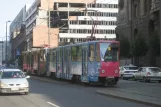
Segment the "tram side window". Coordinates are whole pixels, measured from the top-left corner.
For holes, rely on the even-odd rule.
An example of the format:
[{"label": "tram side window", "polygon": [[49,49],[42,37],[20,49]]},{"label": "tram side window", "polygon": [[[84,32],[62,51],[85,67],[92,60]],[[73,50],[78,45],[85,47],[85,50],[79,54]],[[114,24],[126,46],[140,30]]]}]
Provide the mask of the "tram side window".
[{"label": "tram side window", "polygon": [[43,54],[41,50],[40,55],[40,62],[43,62]]},{"label": "tram side window", "polygon": [[100,61],[100,52],[99,43],[97,43],[96,46],[96,61]]},{"label": "tram side window", "polygon": [[81,46],[74,46],[73,48],[72,46],[71,53],[71,57],[72,61],[82,61],[82,50],[81,52],[82,48]]},{"label": "tram side window", "polygon": [[56,51],[54,49],[53,54],[53,62],[56,62]]},{"label": "tram side window", "polygon": [[92,43],[89,47],[89,59],[92,63],[93,62],[95,57],[94,56],[94,45]]},{"label": "tram side window", "polygon": [[62,61],[62,52],[63,52],[61,47],[59,57],[60,58],[59,61]]},{"label": "tram side window", "polygon": [[25,63],[27,62],[26,59],[27,59],[26,56],[27,58],[26,54],[23,54],[23,63],[27,64]]},{"label": "tram side window", "polygon": [[50,50],[49,53],[49,62],[52,62],[53,58],[52,50]]},{"label": "tram side window", "polygon": [[31,58],[31,65],[33,65],[34,55],[32,53]]}]

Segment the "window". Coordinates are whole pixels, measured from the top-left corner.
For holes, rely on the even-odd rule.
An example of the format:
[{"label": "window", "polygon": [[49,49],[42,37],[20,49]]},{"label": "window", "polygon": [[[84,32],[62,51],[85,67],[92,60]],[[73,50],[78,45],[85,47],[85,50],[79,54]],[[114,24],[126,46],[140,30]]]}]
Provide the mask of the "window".
[{"label": "window", "polygon": [[142,72],[146,72],[146,68],[144,68],[143,67]]},{"label": "window", "polygon": [[137,67],[123,67],[127,70],[137,70],[139,68]]},{"label": "window", "polygon": [[141,68],[137,71],[140,72],[141,72],[143,68]]},{"label": "window", "polygon": [[148,68],[148,71],[155,73],[157,73],[161,72],[161,69],[159,68]]},{"label": "window", "polygon": [[134,6],[134,16],[136,19],[138,12],[137,11],[137,7],[138,7],[136,3]]},{"label": "window", "polygon": [[4,79],[15,78],[25,78],[25,74],[24,76],[23,72],[19,71],[12,71],[14,72],[10,71],[6,71],[8,72],[4,72],[2,73],[2,77],[0,78]]},{"label": "window", "polygon": [[118,53],[119,49],[118,46],[114,47],[112,46],[114,45],[118,45],[118,44],[104,43],[100,43],[100,48],[101,60],[104,61],[108,62],[111,61],[118,61],[119,59],[119,51]]},{"label": "window", "polygon": [[92,44],[90,45],[89,46],[89,57],[90,55],[89,59],[92,63],[94,60],[94,45]]},{"label": "window", "polygon": [[71,55],[72,61],[82,61],[82,47],[80,46],[73,46],[71,50]]},{"label": "window", "polygon": [[145,0],[144,3],[144,15],[148,14],[147,13],[147,0]]},{"label": "window", "polygon": [[99,43],[96,43],[96,61],[100,61],[100,52]]},{"label": "window", "polygon": [[59,59],[60,57],[59,61],[61,62],[62,60],[62,56],[63,52],[62,48],[60,48]]}]

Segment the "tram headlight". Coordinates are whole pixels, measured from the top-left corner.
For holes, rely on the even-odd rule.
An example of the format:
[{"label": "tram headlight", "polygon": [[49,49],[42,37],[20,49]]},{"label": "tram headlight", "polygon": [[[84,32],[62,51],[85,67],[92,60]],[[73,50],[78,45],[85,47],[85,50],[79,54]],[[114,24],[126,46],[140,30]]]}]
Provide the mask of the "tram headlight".
[{"label": "tram headlight", "polygon": [[105,70],[102,70],[102,73],[105,73]]},{"label": "tram headlight", "polygon": [[118,70],[115,70],[116,75],[118,72]]}]

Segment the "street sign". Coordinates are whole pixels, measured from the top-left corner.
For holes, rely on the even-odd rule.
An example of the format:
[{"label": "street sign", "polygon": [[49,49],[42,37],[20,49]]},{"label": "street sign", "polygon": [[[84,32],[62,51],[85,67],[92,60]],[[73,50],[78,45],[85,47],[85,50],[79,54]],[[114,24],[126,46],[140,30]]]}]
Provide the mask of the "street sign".
[{"label": "street sign", "polygon": [[17,48],[16,56],[19,56],[20,54],[20,50],[18,49]]}]

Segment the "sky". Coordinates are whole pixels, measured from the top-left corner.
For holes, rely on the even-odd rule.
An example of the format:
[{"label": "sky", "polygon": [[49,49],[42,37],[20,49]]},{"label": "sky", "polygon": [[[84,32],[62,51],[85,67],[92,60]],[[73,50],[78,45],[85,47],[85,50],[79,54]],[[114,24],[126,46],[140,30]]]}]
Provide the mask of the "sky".
[{"label": "sky", "polygon": [[[1,13],[0,20],[0,42],[2,39],[2,37],[4,41],[6,33],[5,29],[5,25],[6,21],[11,20],[11,21],[14,20],[14,19],[19,12],[22,8],[23,6],[24,8],[25,4],[31,4],[36,0],[1,0],[0,7],[0,15]],[[9,25],[8,26],[9,28]]]}]

